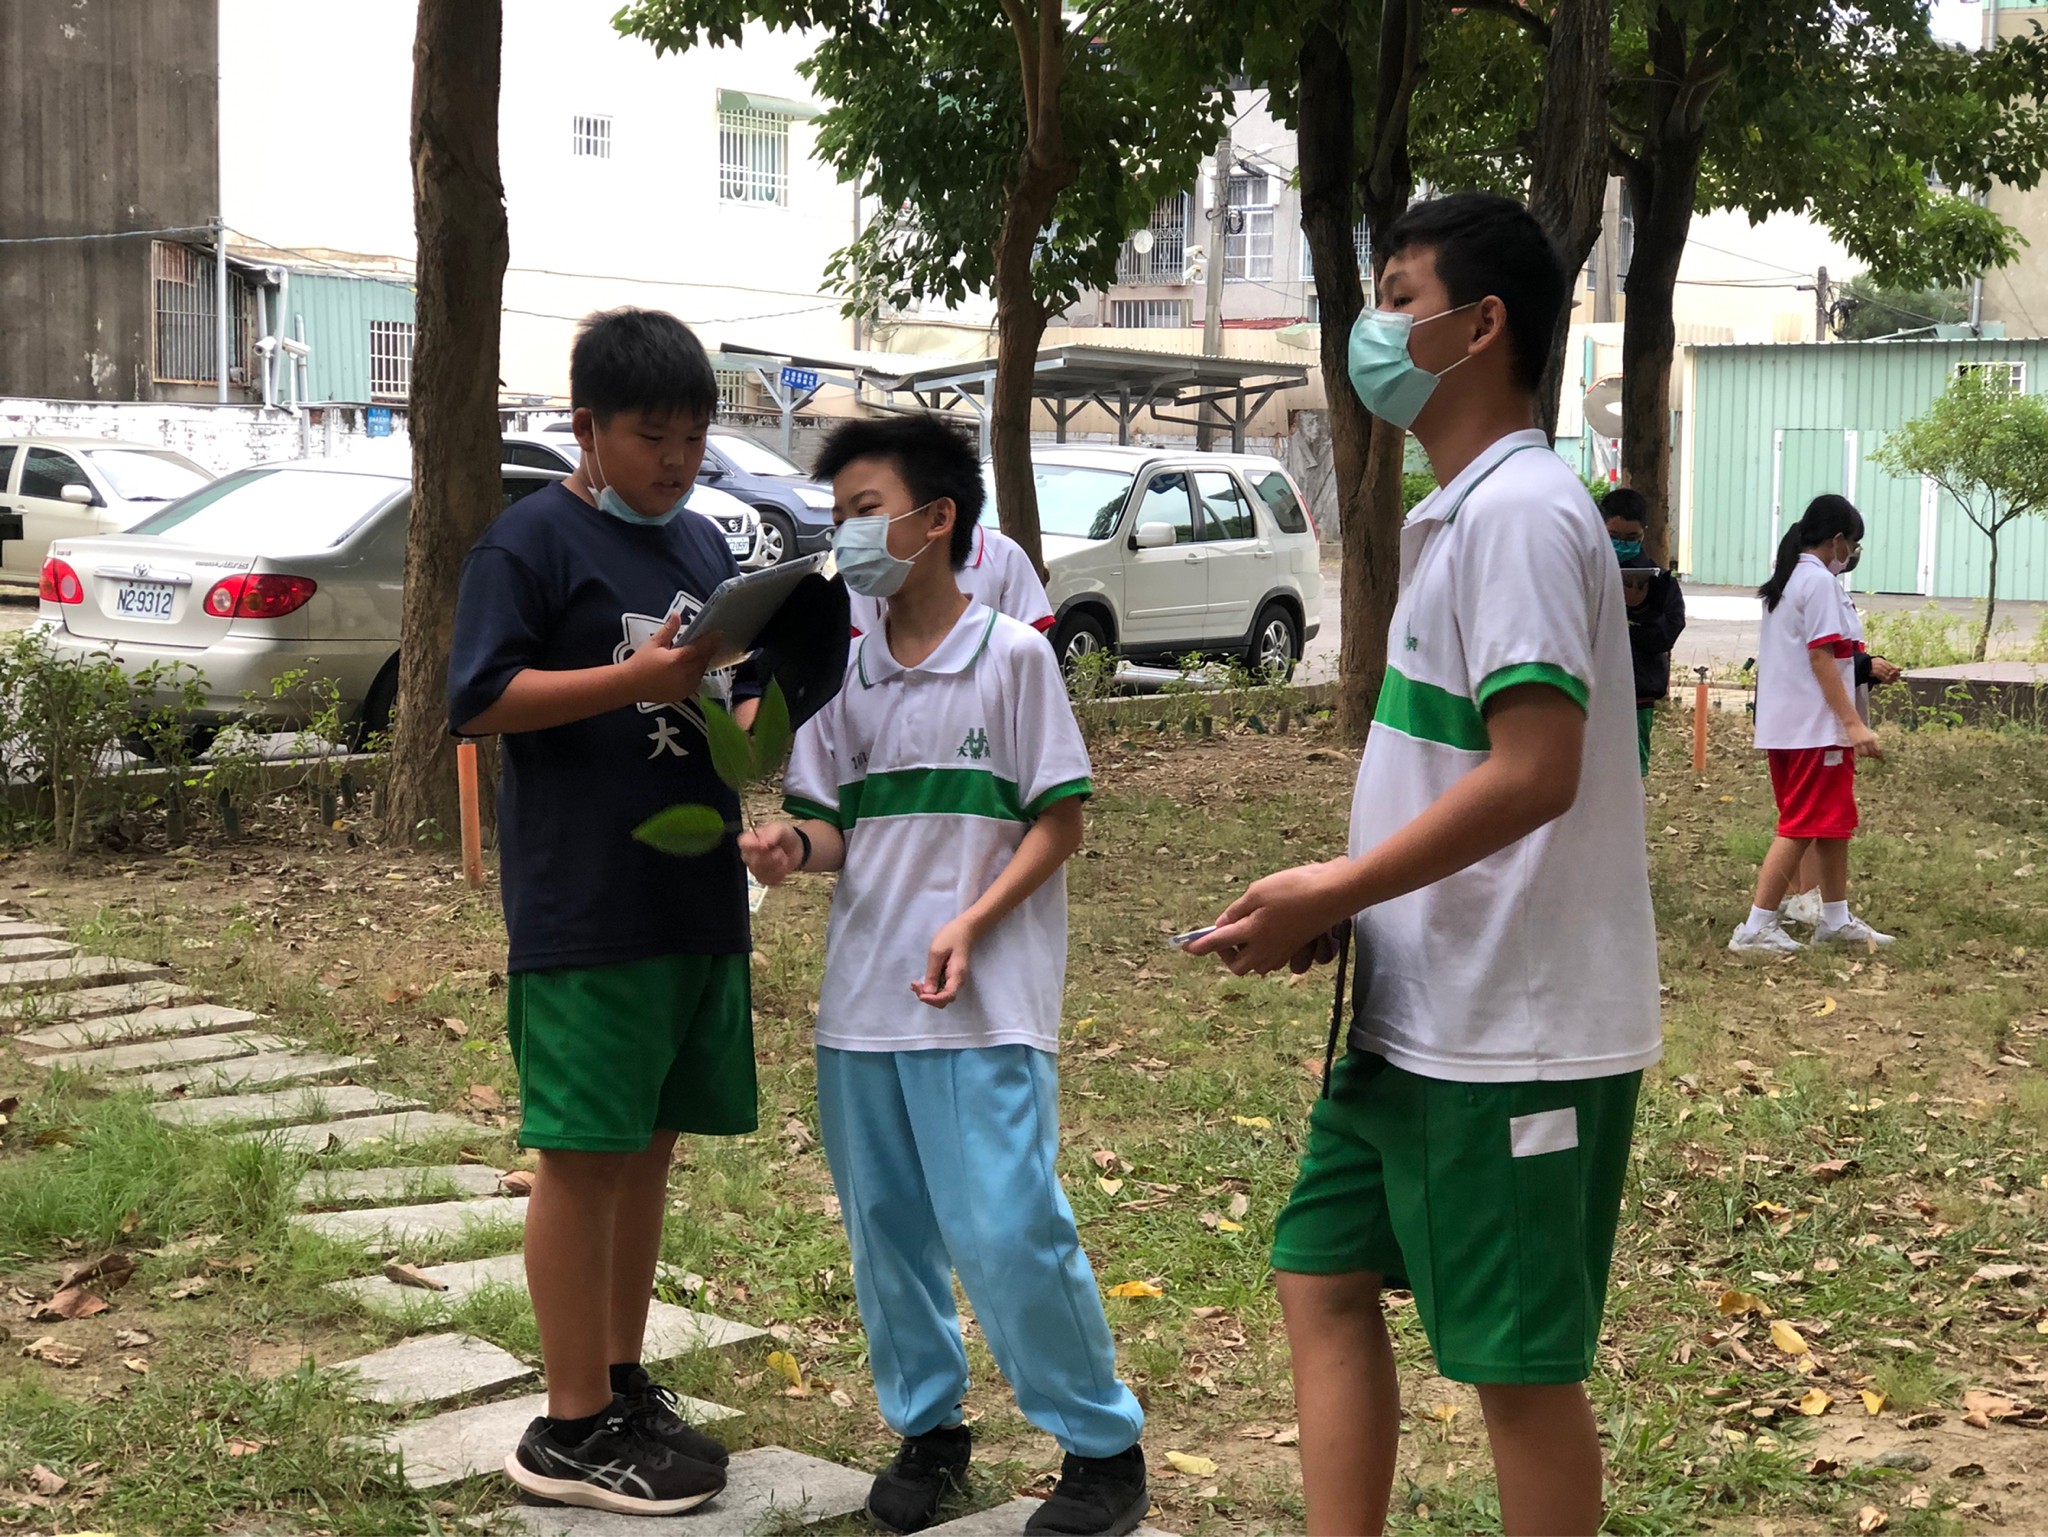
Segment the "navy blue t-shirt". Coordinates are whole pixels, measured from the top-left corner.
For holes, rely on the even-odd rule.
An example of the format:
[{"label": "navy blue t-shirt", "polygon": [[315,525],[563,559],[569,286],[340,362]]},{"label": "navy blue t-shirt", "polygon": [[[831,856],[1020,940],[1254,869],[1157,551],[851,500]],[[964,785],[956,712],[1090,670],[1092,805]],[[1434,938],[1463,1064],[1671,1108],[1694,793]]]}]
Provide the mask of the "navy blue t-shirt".
[{"label": "navy blue t-shirt", "polygon": [[[744,873],[733,839],[700,858],[676,858],[633,840],[631,831],[654,812],[678,803],[711,803],[736,823],[739,802],[713,771],[700,708],[692,704],[631,706],[558,727],[503,735],[498,807],[501,880],[513,972],[622,963],[671,954],[744,954],[750,949]],[[447,691],[452,730],[481,715],[522,669],[575,670],[624,661],[679,605],[686,623],[720,582],[738,572],[722,536],[708,519],[686,510],[664,526],[633,526],[597,509],[558,483],[527,496],[500,514],[463,563]]]}]

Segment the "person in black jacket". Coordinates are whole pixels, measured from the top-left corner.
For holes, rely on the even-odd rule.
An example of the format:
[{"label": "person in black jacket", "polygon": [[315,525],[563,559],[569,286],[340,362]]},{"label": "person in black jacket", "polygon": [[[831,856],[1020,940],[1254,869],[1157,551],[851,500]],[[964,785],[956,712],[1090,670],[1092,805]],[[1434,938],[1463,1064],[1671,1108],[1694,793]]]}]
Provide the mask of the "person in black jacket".
[{"label": "person in black jacket", "polygon": [[1656,708],[1669,694],[1670,653],[1685,627],[1685,606],[1679,582],[1670,572],[1659,569],[1643,550],[1646,503],[1641,493],[1623,486],[1609,492],[1601,505],[1612,544],[1622,569],[1634,670],[1640,765],[1645,778],[1649,772],[1651,735]]}]

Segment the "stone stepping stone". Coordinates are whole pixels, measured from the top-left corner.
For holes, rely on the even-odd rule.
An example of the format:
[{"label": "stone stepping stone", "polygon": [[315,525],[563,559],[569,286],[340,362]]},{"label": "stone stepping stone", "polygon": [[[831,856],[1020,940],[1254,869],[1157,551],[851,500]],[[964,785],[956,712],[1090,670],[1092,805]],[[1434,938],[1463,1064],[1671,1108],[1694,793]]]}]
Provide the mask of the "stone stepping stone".
[{"label": "stone stepping stone", "polygon": [[145,1041],[56,1054],[41,1058],[38,1066],[75,1072],[114,1075],[179,1067],[288,1050],[303,1043],[265,1034],[233,1033]]},{"label": "stone stepping stone", "polygon": [[51,990],[144,981],[164,974],[164,968],[151,963],[104,956],[73,955],[0,963],[0,988],[38,987]]},{"label": "stone stepping stone", "polygon": [[[453,1135],[472,1136],[480,1129],[471,1122],[449,1115],[419,1110],[238,1132],[237,1140],[267,1140],[289,1152],[316,1156],[332,1149],[345,1149],[375,1142],[387,1142],[395,1146]],[[191,1104],[217,1104],[221,1101],[200,1100]],[[329,1113],[349,1114],[330,1105]],[[325,1091],[330,1096],[344,1092],[337,1089]]]},{"label": "stone stepping stone", "polygon": [[359,1399],[395,1406],[433,1405],[522,1383],[536,1376],[533,1368],[495,1345],[475,1337],[449,1332],[411,1339],[385,1350],[331,1365],[327,1370],[343,1380],[343,1391]]},{"label": "stone stepping stone", "polygon": [[288,1220],[293,1227],[339,1241],[360,1243],[366,1249],[387,1250],[422,1241],[464,1238],[477,1228],[505,1223],[524,1223],[528,1201],[526,1197],[497,1197],[337,1212],[295,1214]]},{"label": "stone stepping stone", "polygon": [[67,931],[60,925],[20,919],[0,919],[0,938],[63,938]]},{"label": "stone stepping stone", "polygon": [[[140,1017],[135,1011],[151,1011],[192,997],[192,991],[187,987],[159,980],[86,988],[50,995],[36,994],[23,999],[0,1000],[0,1019],[39,1023],[97,1019],[107,1016]],[[31,1044],[78,1045],[95,1043],[95,1037],[66,1038],[45,1043],[32,1041],[30,1036],[48,1033],[38,1030],[18,1038]]]},{"label": "stone stepping stone", "polygon": [[172,1101],[152,1106],[152,1113],[167,1124],[198,1127],[236,1125],[263,1127],[315,1120],[327,1116],[343,1117],[365,1115],[375,1112],[422,1108],[418,1102],[362,1086],[309,1087],[266,1094],[233,1095]]},{"label": "stone stepping stone", "polygon": [[[433,1489],[483,1474],[502,1475],[504,1462],[533,1418],[545,1413],[547,1398],[544,1392],[453,1411],[397,1428],[381,1439],[384,1448],[402,1454],[407,1482],[416,1489]],[[690,1398],[679,1399],[678,1411],[694,1425],[738,1417],[738,1411]],[[691,1537],[710,1531],[724,1532],[727,1528],[700,1527],[694,1511],[688,1530]],[[649,1537],[644,1517],[621,1519],[643,1523],[634,1529],[634,1537]],[[740,1537],[754,1537],[755,1524],[730,1529]],[[733,1457],[732,1484],[739,1483],[739,1466],[743,1455]],[[713,1507],[731,1497],[730,1484]],[[855,1507],[840,1505],[830,1513],[837,1515]],[[868,1480],[863,1476],[861,1498],[864,1503]],[[818,1468],[831,1469],[832,1464],[818,1463]]]},{"label": "stone stepping stone", "polygon": [[[729,1462],[727,1487],[710,1502],[660,1524],[688,1537],[755,1537],[762,1532],[783,1532],[844,1517],[863,1510],[874,1475],[778,1447],[769,1447],[734,1454]],[[648,1537],[649,1518],[580,1508],[516,1505],[495,1513],[504,1526],[532,1537]],[[498,1467],[514,1443],[509,1441],[499,1455]]]},{"label": "stone stepping stone", "polygon": [[503,1172],[485,1165],[433,1165],[366,1169],[315,1171],[302,1179],[296,1191],[297,1204],[306,1207],[337,1207],[397,1202],[413,1203],[431,1199],[495,1195]]},{"label": "stone stepping stone", "polygon": [[[924,1529],[932,1537],[1022,1537],[1027,1521],[1044,1505],[1041,1500],[1025,1497],[1019,1497],[1003,1504]],[[1148,1525],[1141,1525],[1134,1530],[1133,1537],[1170,1537],[1170,1535]]]},{"label": "stone stepping stone", "polygon": [[78,946],[62,939],[46,937],[0,937],[0,960],[19,961],[71,955],[76,953]]},{"label": "stone stepping stone", "polygon": [[287,1050],[263,1053],[238,1059],[190,1065],[145,1074],[131,1081],[156,1096],[165,1097],[182,1092],[190,1098],[224,1095],[254,1088],[338,1078],[374,1064],[373,1058]]}]

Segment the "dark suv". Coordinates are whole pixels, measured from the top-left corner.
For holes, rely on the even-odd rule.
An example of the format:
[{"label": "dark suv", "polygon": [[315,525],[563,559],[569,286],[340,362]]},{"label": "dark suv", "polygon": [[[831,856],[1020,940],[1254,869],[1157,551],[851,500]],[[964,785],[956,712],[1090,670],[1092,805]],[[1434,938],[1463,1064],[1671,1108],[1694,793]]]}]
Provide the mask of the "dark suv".
[{"label": "dark suv", "polygon": [[807,555],[830,547],[833,529],[831,491],[775,450],[731,431],[714,430],[709,436],[699,480],[756,507],[761,519],[761,566],[772,565],[788,555]]}]

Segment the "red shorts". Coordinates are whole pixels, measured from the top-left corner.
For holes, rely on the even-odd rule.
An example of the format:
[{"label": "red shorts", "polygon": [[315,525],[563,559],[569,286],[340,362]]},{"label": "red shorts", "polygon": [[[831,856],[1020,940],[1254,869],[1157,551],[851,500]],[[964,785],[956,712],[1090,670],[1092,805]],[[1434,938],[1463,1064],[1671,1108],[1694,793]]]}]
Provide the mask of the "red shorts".
[{"label": "red shorts", "polygon": [[1797,839],[1848,839],[1860,823],[1855,795],[1855,756],[1849,747],[1767,749],[1767,760],[1779,815],[1778,836]]}]

